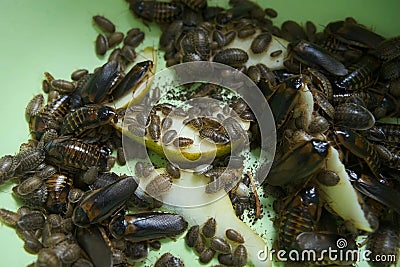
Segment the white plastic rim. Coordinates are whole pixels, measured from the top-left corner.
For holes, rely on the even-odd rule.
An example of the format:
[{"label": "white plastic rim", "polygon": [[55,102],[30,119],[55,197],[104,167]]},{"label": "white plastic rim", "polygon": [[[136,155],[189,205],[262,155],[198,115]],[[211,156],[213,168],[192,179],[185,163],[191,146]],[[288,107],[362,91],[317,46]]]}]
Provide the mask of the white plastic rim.
[{"label": "white plastic rim", "polygon": [[[267,176],[272,164],[276,146],[276,130],[273,116],[269,106],[264,96],[254,82],[243,73],[233,68],[223,64],[205,61],[178,64],[163,70],[151,77],[152,83],[148,92],[148,96],[143,99],[142,104],[135,101],[126,110],[123,123],[123,128],[128,130],[128,124],[136,117],[135,105],[145,105],[148,117],[152,108],[161,97],[180,86],[195,83],[211,83],[222,87],[232,92],[232,94],[242,98],[253,113],[258,123],[260,135],[260,151],[252,152],[257,161],[252,163],[251,172],[257,185],[261,184]],[[173,182],[171,187],[165,194],[157,195],[146,192],[154,198],[159,200],[168,205],[180,207],[198,207],[217,200],[226,194],[234,185],[229,188],[222,189],[215,193],[205,193],[205,189],[208,179],[204,177],[199,181],[176,179],[180,182]],[[152,164],[145,145],[144,136],[141,141],[142,145],[132,141],[127,135],[123,135],[122,142],[128,168],[133,174],[135,173],[136,155],[141,154],[144,159],[139,160]],[[191,160],[181,157],[179,161],[174,161],[175,155],[171,155],[159,139],[159,144],[163,147],[164,153],[169,162],[181,168],[181,172],[193,172],[199,165],[210,164],[215,159],[215,155],[211,158]],[[214,99],[202,97],[181,102],[182,106],[210,105],[215,107],[219,101],[221,108],[228,103]],[[235,145],[231,145],[230,156],[240,156],[245,151],[250,152],[250,146],[246,134],[240,141],[240,149],[235,149]],[[139,185],[144,192],[147,181],[138,179]],[[229,118],[238,121],[240,116],[231,111]],[[210,118],[219,122],[224,126],[224,122],[212,114]],[[153,93],[155,88],[161,89],[161,96]],[[175,149],[176,153],[180,153],[180,149]],[[228,170],[232,162],[228,162]],[[168,116],[174,116],[172,111]],[[201,152],[201,142],[198,148]],[[140,125],[144,129],[145,125]]]}]

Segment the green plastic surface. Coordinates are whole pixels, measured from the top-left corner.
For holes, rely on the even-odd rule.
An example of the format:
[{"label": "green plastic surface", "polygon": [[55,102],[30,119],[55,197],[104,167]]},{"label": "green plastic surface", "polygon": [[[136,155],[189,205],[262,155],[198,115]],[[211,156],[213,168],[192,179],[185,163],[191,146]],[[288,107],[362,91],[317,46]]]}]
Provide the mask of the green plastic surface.
[{"label": "green plastic surface", "polygon": [[[118,31],[126,32],[129,28],[140,27],[146,34],[146,39],[142,46],[157,45],[160,31],[156,25],[150,24],[150,29],[134,17],[128,9],[128,3],[121,0],[104,0],[100,1],[90,0],[2,0],[0,4],[0,89],[1,93],[0,118],[1,123],[0,140],[0,155],[14,154],[19,150],[19,145],[29,139],[28,126],[23,115],[26,105],[33,95],[41,93],[41,81],[46,70],[58,78],[69,79],[71,72],[78,68],[86,68],[92,70],[106,61],[108,54],[103,58],[95,56],[94,43],[98,30],[92,25],[92,16],[99,14],[104,15],[116,24]],[[278,11],[278,18],[274,19],[276,26],[289,19],[304,23],[308,20],[312,21],[321,28],[329,22],[352,16],[360,22],[387,37],[397,36],[400,32],[399,15],[400,1],[332,0],[328,1],[302,0],[267,0],[258,2],[265,7],[272,7]],[[4,225],[0,225],[0,266],[25,266],[35,260],[36,256],[27,254],[23,249],[23,243],[16,235],[14,230]],[[12,184],[0,185],[0,207],[13,210],[17,209],[18,205],[11,195]],[[177,249],[183,252],[185,260],[197,257],[180,245]],[[226,1],[211,1],[222,6],[227,6]],[[153,259],[159,254],[152,252],[149,259]],[[164,62],[159,61],[159,67],[164,67]],[[364,262],[356,266],[367,266]],[[169,246],[176,246],[171,241]],[[150,265],[152,260],[145,262]],[[193,264],[199,265],[196,260]]]}]

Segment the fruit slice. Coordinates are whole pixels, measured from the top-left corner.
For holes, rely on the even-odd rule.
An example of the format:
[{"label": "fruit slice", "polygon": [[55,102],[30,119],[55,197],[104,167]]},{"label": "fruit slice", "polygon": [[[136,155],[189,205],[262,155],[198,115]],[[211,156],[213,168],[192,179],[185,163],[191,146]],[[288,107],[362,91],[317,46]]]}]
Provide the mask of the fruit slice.
[{"label": "fruit slice", "polygon": [[[244,246],[246,247],[248,255],[248,264],[245,266],[272,266],[269,258],[264,260],[262,256],[268,251],[266,242],[244,222],[237,218],[228,195],[222,190],[212,194],[205,194],[204,189],[208,179],[201,175],[196,175],[190,172],[185,171],[181,171],[181,179],[174,179],[171,188],[162,195],[162,200],[167,203],[177,203],[182,202],[187,204],[186,207],[176,205],[172,206],[167,206],[168,209],[181,215],[192,225],[202,225],[211,217],[215,218],[217,223],[216,232],[215,236],[221,237],[225,238],[225,231],[228,229],[233,229],[237,231],[243,236],[245,241]],[[156,176],[166,172],[161,168],[153,172],[150,177],[142,178],[139,186],[144,187]],[[202,204],[195,207],[190,207],[193,200],[201,200]]]}]

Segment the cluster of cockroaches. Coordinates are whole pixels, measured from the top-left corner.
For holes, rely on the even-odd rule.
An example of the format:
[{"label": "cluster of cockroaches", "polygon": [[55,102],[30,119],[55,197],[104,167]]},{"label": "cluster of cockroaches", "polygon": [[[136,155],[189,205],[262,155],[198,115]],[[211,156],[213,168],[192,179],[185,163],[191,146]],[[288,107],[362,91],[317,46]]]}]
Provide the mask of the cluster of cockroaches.
[{"label": "cluster of cockroaches", "polygon": [[[399,220],[400,207],[398,203],[400,156],[399,145],[400,127],[394,119],[399,116],[400,76],[400,37],[386,39],[351,18],[329,23],[320,33],[310,20],[303,27],[293,21],[285,21],[279,29],[270,19],[277,15],[272,8],[263,9],[257,4],[247,0],[231,0],[229,9],[207,5],[207,0],[182,0],[174,2],[148,1],[130,1],[130,8],[136,16],[147,22],[155,22],[161,26],[160,48],[165,51],[165,58],[168,67],[179,63],[207,60],[226,64],[245,73],[256,83],[267,99],[275,119],[277,130],[277,151],[273,166],[263,185],[277,187],[283,200],[277,212],[278,249],[303,251],[310,244],[315,248],[335,247],[338,238],[346,238],[349,243],[348,249],[356,248],[355,240],[360,235],[369,234],[352,228],[350,223],[342,220],[320,197],[318,184],[334,186],[341,181],[337,173],[325,169],[325,163],[331,147],[339,150],[341,163],[346,168],[347,176],[363,201],[363,208],[374,233],[368,235],[367,248],[372,249],[372,255],[389,254],[398,256],[400,235]],[[273,34],[288,41],[289,58],[285,62],[282,70],[271,70],[261,62],[253,66],[245,67],[250,55],[242,48],[224,48],[236,39],[252,39],[250,49],[253,54],[261,53],[269,47]],[[320,262],[301,263],[300,266],[316,264],[333,265],[353,265],[355,261],[334,261],[325,259]],[[307,109],[307,104],[300,94],[308,90],[312,99],[311,111]],[[369,262],[373,266],[388,266],[397,260],[393,258],[383,262]],[[283,53],[278,50],[269,55],[273,57]]]},{"label": "cluster of cockroaches", "polygon": [[[55,78],[47,72],[43,81],[43,91],[48,95],[47,104],[43,94],[35,95],[26,108],[26,118],[29,124],[31,138],[28,142],[21,145],[20,150],[16,155],[7,155],[0,158],[0,183],[10,180],[18,184],[12,188],[13,195],[24,205],[16,212],[0,208],[0,221],[14,228],[19,236],[24,242],[24,248],[29,253],[38,255],[37,261],[30,266],[124,266],[146,259],[150,248],[159,249],[161,244],[159,240],[165,237],[173,237],[186,231],[187,223],[183,217],[172,213],[151,211],[150,204],[136,195],[137,181],[134,176],[120,175],[110,171],[116,161],[121,165],[125,165],[121,133],[113,126],[120,118],[123,111],[115,108],[110,103],[129,93],[145,79],[152,70],[153,62],[149,60],[137,63],[126,74],[122,67],[127,67],[127,59],[122,57],[110,57],[107,63],[91,72],[81,69],[72,73],[70,81]],[[166,262],[175,262],[174,258],[167,256],[160,258],[161,267]],[[140,209],[138,213],[128,213],[126,206]],[[100,18],[102,26],[107,19],[95,16],[96,23]],[[110,156],[115,150],[118,157]]]}]

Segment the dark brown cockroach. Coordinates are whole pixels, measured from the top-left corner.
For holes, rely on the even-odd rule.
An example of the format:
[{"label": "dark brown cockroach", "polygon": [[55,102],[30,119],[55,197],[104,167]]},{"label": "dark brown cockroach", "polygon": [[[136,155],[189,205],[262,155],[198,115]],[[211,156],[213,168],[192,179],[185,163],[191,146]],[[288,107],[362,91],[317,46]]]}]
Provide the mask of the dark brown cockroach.
[{"label": "dark brown cockroach", "polygon": [[54,89],[55,90],[59,91],[62,94],[68,94],[73,92],[76,88],[74,83],[66,80],[60,79],[56,79],[51,81],[51,85]]},{"label": "dark brown cockroach", "polygon": [[41,177],[36,176],[32,176],[21,182],[17,185],[16,190],[19,196],[25,196],[40,188],[43,184],[44,182]]},{"label": "dark brown cockroach", "polygon": [[51,164],[58,166],[63,169],[76,171],[77,170],[86,170],[93,166],[98,166],[100,171],[104,171],[107,167],[107,161],[111,151],[107,148],[102,148],[95,144],[89,144],[82,141],[76,138],[61,137],[51,141],[45,146],[46,154],[46,160]]},{"label": "dark brown cockroach", "polygon": [[315,115],[311,120],[308,126],[307,132],[311,134],[322,133],[324,133],[329,129],[330,125],[329,121],[324,117],[319,115]]},{"label": "dark brown cockroach", "polygon": [[256,36],[253,40],[250,47],[252,52],[256,54],[262,53],[263,52],[268,49],[270,42],[271,44],[272,38],[272,34],[268,32],[264,32],[266,33],[262,33]]},{"label": "dark brown cockroach", "polygon": [[119,209],[124,202],[134,193],[138,185],[134,176],[127,176],[111,184],[96,190],[85,196],[79,204],[74,210],[72,217],[74,223],[82,228],[103,220]]},{"label": "dark brown cockroach", "polygon": [[180,170],[179,168],[172,163],[169,162],[166,166],[165,168],[167,172],[171,177],[175,179],[179,179],[181,177]]},{"label": "dark brown cockroach", "polygon": [[270,57],[276,57],[280,56],[283,52],[282,50],[278,50],[274,51],[270,53]]},{"label": "dark brown cockroach", "polygon": [[47,190],[48,192],[48,196],[46,202],[46,207],[48,211],[52,213],[63,214],[67,211],[68,195],[72,186],[73,181],[72,177],[61,174],[55,174],[49,178],[45,181]]},{"label": "dark brown cockroach", "polygon": [[68,202],[74,204],[75,204],[81,201],[82,198],[85,193],[82,189],[76,188],[71,188],[69,192],[68,193]]},{"label": "dark brown cockroach", "polygon": [[316,187],[306,187],[297,194],[291,197],[285,207],[281,210],[278,229],[278,245],[280,249],[292,249],[295,244],[298,235],[304,232],[311,232],[316,229],[316,225],[320,215],[320,210],[319,195]]},{"label": "dark brown cockroach", "polygon": [[378,130],[382,131],[384,135],[384,140],[382,140],[386,143],[399,143],[400,141],[400,125],[398,124],[378,123],[376,123],[375,126],[376,126]]},{"label": "dark brown cockroach", "polygon": [[329,101],[332,101],[333,97],[333,90],[332,85],[328,78],[323,74],[317,70],[311,68],[307,68],[309,69],[306,69],[306,73],[308,74],[311,79],[313,83],[326,97]]},{"label": "dark brown cockroach", "polygon": [[71,80],[76,81],[78,81],[90,72],[86,69],[78,69],[74,71],[71,74]]},{"label": "dark brown cockroach", "polygon": [[227,253],[229,254],[218,254],[218,262],[223,266],[233,266],[233,257],[232,253]]},{"label": "dark brown cockroach", "polygon": [[[317,265],[329,265],[333,264],[335,265],[339,264],[349,266],[346,264],[350,264],[350,266],[357,261],[357,256],[353,254],[349,254],[353,251],[357,251],[357,246],[355,240],[338,234],[324,231],[325,232],[304,232],[299,234],[296,238],[296,244],[294,247],[300,252],[309,250],[313,250],[316,256],[314,260],[310,257],[311,258],[306,260],[309,264],[314,263]],[[339,255],[349,255],[341,258],[339,257],[335,258],[331,257],[330,258],[324,253],[332,247],[337,248]],[[341,247],[338,245],[342,245],[341,241],[345,246]]]},{"label": "dark brown cockroach", "polygon": [[115,109],[111,107],[92,104],[77,109],[70,113],[65,116],[61,124],[60,134],[65,135],[69,135],[73,134],[77,136],[88,130],[105,125],[113,121],[117,120],[117,117]]},{"label": "dark brown cockroach", "polygon": [[194,226],[190,227],[185,236],[185,242],[188,247],[194,247],[197,241],[200,237],[200,226],[198,225],[192,225]]},{"label": "dark brown cockroach", "polygon": [[181,148],[185,148],[193,144],[194,142],[194,140],[190,138],[184,137],[178,137],[174,139],[173,144],[176,147]]},{"label": "dark brown cockroach", "polygon": [[398,229],[395,224],[391,223],[385,221],[381,223],[378,229],[373,233],[369,237],[367,241],[367,248],[371,253],[370,259],[382,259],[378,262],[371,261],[371,266],[375,267],[384,266],[396,266],[398,259],[399,254],[400,234]]},{"label": "dark brown cockroach", "polygon": [[116,85],[119,81],[121,77],[122,73],[120,63],[113,61],[111,61],[106,63],[97,69],[88,79],[84,86],[81,87],[77,86],[77,90],[71,96],[71,101],[74,107],[79,107],[83,104],[101,104],[105,101],[108,100],[111,94],[115,89]]},{"label": "dark brown cockroach", "polygon": [[189,46],[190,46],[189,50],[191,51],[185,51],[188,52],[196,53],[204,60],[208,60],[210,56],[210,50],[211,52],[210,43],[210,38],[208,32],[206,31],[201,28],[196,28],[191,31],[187,33],[186,38],[188,38]]},{"label": "dark brown cockroach", "polygon": [[161,174],[155,177],[146,185],[145,190],[148,194],[154,197],[158,197],[162,194],[169,191],[172,185],[171,177],[169,175]]},{"label": "dark brown cockroach", "polygon": [[107,61],[108,62],[112,61],[119,62],[121,57],[121,48],[116,48],[114,49],[113,49],[108,58]]},{"label": "dark brown cockroach", "polygon": [[6,209],[0,208],[0,222],[1,222],[11,227],[15,227],[21,216],[21,215],[16,212],[11,211]]},{"label": "dark brown cockroach", "polygon": [[175,267],[183,267],[185,266],[182,260],[171,254],[172,253],[166,252],[168,253],[165,253],[155,262],[154,267],[162,267],[166,266]]},{"label": "dark brown cockroach", "polygon": [[117,155],[116,159],[118,164],[121,166],[127,165],[126,164],[126,160],[123,147],[118,147],[117,150]]},{"label": "dark brown cockroach", "polygon": [[264,11],[267,16],[271,18],[276,18],[278,14],[276,10],[272,8],[266,8]]},{"label": "dark brown cockroach", "polygon": [[333,84],[338,88],[342,90],[347,90],[351,91],[358,90],[365,88],[373,84],[376,80],[377,75],[378,75],[377,71],[381,65],[381,61],[371,55],[367,55],[362,57],[359,61],[348,67],[349,72],[342,77],[338,77]]},{"label": "dark brown cockroach", "polygon": [[101,33],[97,35],[95,42],[95,50],[97,55],[103,56],[107,52],[108,46],[108,42],[107,38],[103,33],[102,35]]},{"label": "dark brown cockroach", "polygon": [[236,37],[237,34],[236,31],[232,30],[224,34],[225,38],[225,46],[229,45]]},{"label": "dark brown cockroach", "polygon": [[214,236],[216,232],[216,222],[215,218],[211,217],[205,222],[201,229],[201,233],[202,233],[204,237],[209,238],[215,237]]},{"label": "dark brown cockroach", "polygon": [[225,144],[229,143],[230,140],[228,135],[223,131],[210,127],[205,127],[201,129],[200,128],[199,133],[200,137],[204,138],[216,144]]},{"label": "dark brown cockroach", "polygon": [[15,163],[14,156],[10,155],[6,155],[0,158],[0,185],[5,181],[13,176],[15,168]]},{"label": "dark brown cockroach", "polygon": [[154,106],[154,109],[157,111],[161,111],[163,115],[168,116],[176,107],[174,105],[167,103],[160,103],[162,104],[158,104]]},{"label": "dark brown cockroach", "polygon": [[243,237],[240,233],[233,229],[227,229],[225,232],[226,237],[230,240],[241,244],[245,242],[244,238]]},{"label": "dark brown cockroach", "polygon": [[380,77],[385,80],[395,80],[399,78],[400,76],[400,66],[399,68],[400,62],[400,57],[398,57],[390,61],[383,63],[381,68],[380,71]]},{"label": "dark brown cockroach", "polygon": [[111,33],[115,32],[115,25],[108,19],[103,16],[100,15],[96,15],[92,17],[94,23],[103,31],[109,33]]},{"label": "dark brown cockroach", "polygon": [[323,69],[329,73],[335,75],[339,76],[348,75],[348,70],[342,63],[337,60],[326,50],[322,47],[303,40],[299,40],[301,41],[296,41],[289,44],[289,50],[295,59],[308,66],[319,69]]},{"label": "dark brown cockroach", "polygon": [[22,239],[24,243],[24,247],[25,251],[31,254],[37,254],[42,250],[43,246],[41,242],[38,239],[31,231],[25,230],[17,229],[17,235]]},{"label": "dark brown cockroach", "polygon": [[365,138],[360,134],[353,131],[349,129],[345,130],[341,129],[335,129],[334,134],[338,139],[341,145],[342,145],[351,153],[365,161],[371,170],[373,174],[379,177],[379,174],[381,163],[379,160],[379,157],[373,145]]},{"label": "dark brown cockroach", "polygon": [[68,241],[64,241],[55,246],[54,249],[57,255],[64,264],[69,264],[75,261],[80,257],[81,253],[81,249],[79,245],[75,242],[71,243]]},{"label": "dark brown cockroach", "polygon": [[274,118],[277,129],[279,129],[285,122],[288,118],[290,113],[293,109],[297,102],[299,96],[298,91],[302,89],[305,85],[304,80],[302,76],[293,76],[285,81],[285,82],[280,84],[279,86],[270,98],[268,102],[271,108]]},{"label": "dark brown cockroach", "polygon": [[39,211],[33,211],[20,217],[16,224],[17,225],[19,229],[27,231],[35,230],[44,228],[43,227],[45,222],[45,218],[43,213]]},{"label": "dark brown cockroach", "polygon": [[306,40],[307,38],[306,34],[302,26],[301,26],[296,22],[292,20],[288,20],[284,22],[283,22],[281,26],[281,33],[284,38],[290,42],[292,42],[300,40]]},{"label": "dark brown cockroach", "polygon": [[218,237],[215,236],[211,238],[210,243],[210,248],[211,248],[217,252],[224,254],[232,253],[231,252],[231,246],[225,239]]},{"label": "dark brown cockroach", "polygon": [[218,48],[220,48],[224,46],[226,42],[226,39],[224,33],[219,30],[214,30],[212,34],[212,38],[215,43],[216,41],[217,47]]},{"label": "dark brown cockroach", "polygon": [[215,54],[213,61],[216,62],[228,65],[234,67],[238,67],[244,64],[248,61],[249,57],[246,51],[243,50],[239,48],[229,48],[222,50]]},{"label": "dark brown cockroach", "polygon": [[199,254],[203,252],[205,250],[206,246],[206,241],[202,235],[199,235],[199,239],[198,237],[194,246],[194,250]]},{"label": "dark brown cockroach", "polygon": [[338,184],[340,180],[340,179],[337,173],[334,172],[329,170],[321,170],[316,177],[317,181],[323,185],[326,186],[334,186]]},{"label": "dark brown cockroach", "polygon": [[245,266],[247,262],[248,258],[248,255],[247,250],[245,246],[241,244],[239,244],[234,250],[232,254],[232,262],[234,266]]},{"label": "dark brown cockroach", "polygon": [[246,74],[254,83],[258,84],[261,79],[261,73],[260,69],[256,66],[252,65],[247,70]]},{"label": "dark brown cockroach", "polygon": [[42,91],[46,94],[51,93],[49,92],[53,90],[52,89],[49,81],[45,79],[42,82]]},{"label": "dark brown cockroach", "polygon": [[378,34],[357,23],[354,23],[346,21],[337,21],[329,23],[325,28],[324,32],[330,35],[332,35],[339,40],[347,44],[364,48],[377,48],[378,46],[385,38]]},{"label": "dark brown cockroach", "polygon": [[352,171],[348,171],[349,178],[354,188],[355,188],[363,194],[371,198],[372,198],[386,206],[387,208],[392,209],[400,215],[400,204],[397,197],[398,195],[398,191],[391,187],[380,182],[375,178],[365,174],[360,174]]},{"label": "dark brown cockroach", "polygon": [[28,123],[29,121],[30,123],[31,118],[39,114],[40,110],[43,108],[44,102],[44,98],[43,94],[36,94],[28,103],[28,104],[25,109],[25,117]]},{"label": "dark brown cockroach", "polygon": [[121,56],[129,62],[133,62],[136,59],[137,55],[134,48],[133,47],[128,45],[124,45],[121,50]]},{"label": "dark brown cockroach", "polygon": [[[266,180],[269,184],[277,186],[298,183],[302,181],[321,167],[324,162],[329,150],[329,145],[327,142],[316,140],[313,140],[301,143],[281,157],[274,165],[267,177]],[[296,173],[293,172],[293,168],[296,168]]]},{"label": "dark brown cockroach", "polygon": [[310,21],[306,21],[305,27],[305,31],[307,38],[308,41],[314,42],[315,40],[315,35],[317,31],[316,25],[312,22]]},{"label": "dark brown cockroach", "polygon": [[206,248],[200,253],[199,258],[199,262],[205,264],[210,262],[214,257],[216,253],[216,251],[214,249],[210,248]]},{"label": "dark brown cockroach", "polygon": [[175,214],[163,212],[140,212],[142,213],[129,214],[117,216],[114,217],[109,224],[109,229],[112,235],[116,238],[124,238],[131,241],[136,242],[175,236],[184,232],[187,228],[188,224],[182,216]]},{"label": "dark brown cockroach", "polygon": [[36,266],[57,266],[61,266],[61,261],[54,250],[55,249],[47,248],[42,248],[38,253],[36,264]]},{"label": "dark brown cockroach", "polygon": [[247,24],[242,27],[239,28],[237,32],[237,37],[242,39],[247,38],[255,34],[256,33],[256,29],[254,25],[251,24]]},{"label": "dark brown cockroach", "polygon": [[54,129],[58,130],[60,121],[70,110],[71,107],[70,98],[68,95],[63,95],[56,100],[46,104],[36,116],[32,117],[29,124],[29,128],[33,139],[39,140],[44,132],[48,129]]},{"label": "dark brown cockroach", "polygon": [[384,61],[389,61],[400,56],[400,36],[396,36],[396,37],[389,38],[381,42],[378,46],[374,52],[374,54]]},{"label": "dark brown cockroach", "polygon": [[119,98],[125,95],[129,92],[134,94],[136,88],[142,81],[148,77],[152,71],[153,67],[153,61],[147,60],[146,61],[140,62],[133,66],[131,69],[118,84],[116,88],[112,91],[111,98],[114,100]]},{"label": "dark brown cockroach", "polygon": [[175,20],[181,13],[181,7],[174,2],[164,2],[149,0],[141,0],[137,1],[133,1],[130,5],[130,10],[132,10],[134,14],[145,21],[151,22],[162,23],[169,23]]},{"label": "dark brown cockroach", "polygon": [[203,20],[203,17],[201,13],[190,9],[191,8],[183,7],[182,17],[183,25],[186,26],[191,27],[195,27],[199,25]]},{"label": "dark brown cockroach", "polygon": [[[76,231],[76,239],[78,243],[81,247],[86,253],[90,259],[94,266],[99,266],[104,267],[113,265],[112,256],[112,252],[110,246],[106,242],[101,230],[105,230],[97,226],[92,226],[90,227],[78,227]],[[99,255],[103,255],[100,258]]]},{"label": "dark brown cockroach", "polygon": [[335,107],[335,113],[334,122],[336,126],[341,126],[356,130],[367,130],[374,126],[375,122],[375,118],[369,110],[360,105],[352,103],[345,103]]},{"label": "dark brown cockroach", "polygon": [[144,40],[145,36],[144,32],[143,32],[138,28],[131,28],[127,33],[125,38],[124,39],[124,44],[127,45],[131,46],[135,48]]},{"label": "dark brown cockroach", "polygon": [[164,131],[166,131],[170,129],[173,123],[173,122],[172,118],[168,117],[166,117],[162,119],[161,122],[161,129]]},{"label": "dark brown cockroach", "polygon": [[25,151],[19,152],[14,158],[14,163],[13,169],[14,167],[14,175],[19,175],[25,172],[33,170],[36,168],[44,161],[45,157],[45,152],[43,149],[39,148],[33,148],[35,149],[30,149]]},{"label": "dark brown cockroach", "polygon": [[128,259],[132,260],[133,261],[142,261],[146,259],[149,253],[149,242],[145,241],[139,242],[132,242],[125,240],[124,241],[124,253]]},{"label": "dark brown cockroach", "polygon": [[149,117],[150,123],[147,128],[147,130],[152,140],[156,142],[158,141],[161,135],[161,124],[159,115],[152,114],[151,113]]},{"label": "dark brown cockroach", "polygon": [[124,34],[121,32],[115,32],[107,36],[108,48],[112,48],[120,44],[124,38]]}]

